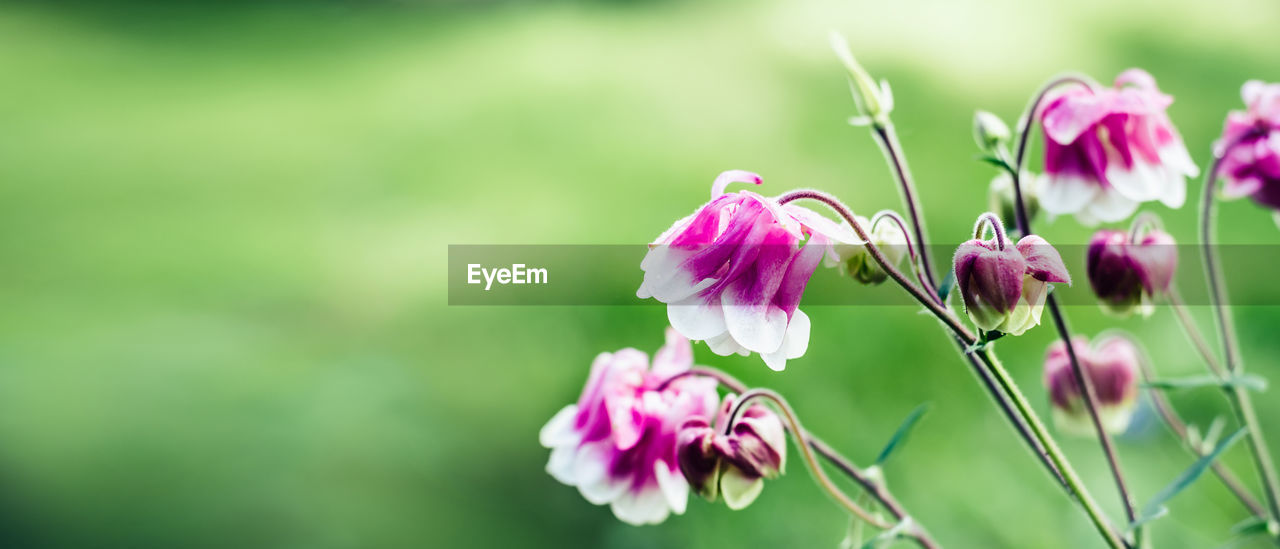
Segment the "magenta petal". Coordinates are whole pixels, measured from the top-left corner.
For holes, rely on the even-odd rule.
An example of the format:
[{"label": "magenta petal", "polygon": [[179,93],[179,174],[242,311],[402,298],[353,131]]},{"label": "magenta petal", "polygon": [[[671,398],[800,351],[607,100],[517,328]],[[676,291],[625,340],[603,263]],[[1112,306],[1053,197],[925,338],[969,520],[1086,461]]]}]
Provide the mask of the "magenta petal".
[{"label": "magenta petal", "polygon": [[1058,282],[1071,284],[1070,276],[1057,250],[1041,237],[1034,235],[1028,235],[1020,240],[1016,247],[1027,263],[1027,273],[1032,275],[1036,279],[1048,282]]},{"label": "magenta petal", "polygon": [[797,308],[807,283],[821,261],[829,244],[827,237],[819,233],[814,233],[805,244],[799,253],[795,255],[787,269],[785,276],[774,298],[774,303],[786,313],[789,320]]},{"label": "magenta petal", "polygon": [[1007,248],[1003,251],[995,250],[985,252],[975,260],[971,284],[974,284],[979,297],[1000,313],[1008,312],[1016,305],[1022,294],[1023,277],[1026,269],[1026,263],[1016,251]]}]

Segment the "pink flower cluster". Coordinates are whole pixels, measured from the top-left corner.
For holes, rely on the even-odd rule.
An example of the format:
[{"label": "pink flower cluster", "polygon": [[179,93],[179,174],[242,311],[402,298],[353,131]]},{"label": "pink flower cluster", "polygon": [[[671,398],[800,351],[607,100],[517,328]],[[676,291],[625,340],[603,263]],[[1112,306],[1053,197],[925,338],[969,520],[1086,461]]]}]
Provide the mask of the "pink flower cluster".
[{"label": "pink flower cluster", "polygon": [[1215,145],[1215,152],[1223,158],[1218,172],[1227,180],[1223,191],[1228,198],[1250,197],[1260,204],[1280,211],[1280,84],[1265,84],[1257,80],[1245,83],[1241,93],[1246,106],[1246,111],[1234,111],[1228,114],[1222,137]]}]

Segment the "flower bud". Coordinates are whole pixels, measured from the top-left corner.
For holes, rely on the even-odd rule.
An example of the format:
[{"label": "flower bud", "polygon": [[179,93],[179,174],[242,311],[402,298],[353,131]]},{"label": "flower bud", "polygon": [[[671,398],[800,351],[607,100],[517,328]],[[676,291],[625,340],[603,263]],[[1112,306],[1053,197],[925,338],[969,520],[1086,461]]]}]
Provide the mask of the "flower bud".
[{"label": "flower bud", "polygon": [[[1008,173],[1002,171],[992,179],[988,192],[989,210],[998,214],[1005,225],[1011,227],[1017,226],[1016,209],[1016,197],[1013,186],[1013,179]],[[1034,180],[1032,174],[1024,171],[1021,179],[1024,183],[1021,189],[1027,216],[1029,220],[1033,220],[1039,212],[1039,202],[1033,185],[1026,183]]]},{"label": "flower bud", "polygon": [[855,122],[860,125],[867,124],[882,126],[886,125],[893,106],[893,97],[887,81],[881,80],[878,85],[867,71],[856,61],[845,38],[838,33],[832,32],[830,36],[831,47],[847,69],[853,97],[859,111],[859,119]]},{"label": "flower bud", "polygon": [[1006,239],[1002,247],[994,239],[985,241],[976,239],[964,243],[957,250],[954,261],[957,288],[961,293],[968,314],[975,325],[984,330],[1019,335],[1039,323],[1050,282],[1070,282],[1070,278],[1057,251],[1044,239],[1033,234],[1023,238],[1015,245]]},{"label": "flower bud", "polygon": [[[887,280],[888,274],[871,255],[864,245],[835,243],[823,263],[827,266],[838,266],[841,273],[865,285],[878,285]],[[857,220],[861,226],[870,231],[871,242],[879,248],[887,261],[892,265],[897,266],[908,251],[906,236],[896,224],[885,222],[880,223],[873,228],[866,218],[857,215]],[[847,223],[842,223],[843,227],[849,227]]]},{"label": "flower bud", "polygon": [[1132,242],[1128,233],[1111,230],[1104,230],[1096,232],[1089,244],[1086,257],[1087,274],[1092,288],[1104,310],[1122,315],[1128,315],[1136,310],[1145,317],[1153,311],[1153,297],[1168,292],[1177,263],[1177,252],[1174,241],[1170,235],[1158,230],[1151,230],[1137,242]]},{"label": "flower bud", "polygon": [[[1127,429],[1136,405],[1139,356],[1136,347],[1126,338],[1114,336],[1099,339],[1091,349],[1085,337],[1073,338],[1072,346],[1082,369],[1093,387],[1097,400],[1099,419],[1108,433],[1119,434]],[[1072,368],[1065,344],[1059,340],[1050,345],[1045,358],[1044,382],[1051,399],[1055,424],[1063,431],[1075,434],[1089,435],[1094,433],[1094,427]]]},{"label": "flower bud", "polygon": [[725,425],[729,414],[736,406],[734,397],[730,396],[725,399],[714,428],[710,426],[705,418],[693,418],[686,421],[680,429],[677,442],[677,461],[683,475],[695,492],[712,502],[720,495],[731,509],[738,510],[751,504],[762,490],[764,480],[776,478],[784,470],[786,449],[785,432],[779,419],[773,412],[760,405],[752,405],[740,413],[726,433]]},{"label": "flower bud", "polygon": [[1011,136],[1010,128],[997,116],[990,112],[979,110],[975,112],[973,123],[974,138],[979,148],[984,151],[992,151],[1002,143],[1008,141]]}]

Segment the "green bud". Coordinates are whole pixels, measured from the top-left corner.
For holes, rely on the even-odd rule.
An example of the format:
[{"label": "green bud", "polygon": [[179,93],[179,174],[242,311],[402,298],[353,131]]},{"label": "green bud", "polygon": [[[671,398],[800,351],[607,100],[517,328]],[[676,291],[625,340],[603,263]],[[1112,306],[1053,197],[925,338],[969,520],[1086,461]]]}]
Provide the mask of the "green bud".
[{"label": "green bud", "polygon": [[997,147],[1011,138],[1010,128],[997,116],[987,111],[977,110],[974,116],[973,125],[974,139],[981,150],[989,152],[994,151]]},{"label": "green bud", "polygon": [[837,56],[847,69],[852,95],[860,115],[849,122],[858,125],[870,124],[882,127],[888,124],[888,119],[893,107],[893,97],[887,81],[881,80],[878,84],[871,76],[855,59],[845,38],[841,35],[833,31],[830,36],[831,45]]},{"label": "green bud", "polygon": [[[871,255],[863,245],[835,244],[832,249],[835,256],[835,262],[828,261],[829,266],[834,264],[839,267],[841,274],[848,276],[865,285],[878,285],[888,280],[888,274]],[[881,221],[873,231],[869,221],[859,215],[856,219],[863,228],[869,230],[871,242],[879,248],[890,264],[897,266],[907,253],[907,243],[906,236],[896,224],[888,221]]]}]

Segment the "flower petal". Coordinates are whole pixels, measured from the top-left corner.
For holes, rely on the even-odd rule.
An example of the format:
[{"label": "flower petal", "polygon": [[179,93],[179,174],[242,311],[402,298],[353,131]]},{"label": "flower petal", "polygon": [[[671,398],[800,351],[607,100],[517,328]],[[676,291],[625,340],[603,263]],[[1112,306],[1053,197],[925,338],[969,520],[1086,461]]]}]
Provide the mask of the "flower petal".
[{"label": "flower petal", "polygon": [[1016,247],[1026,261],[1028,273],[1042,281],[1066,283],[1071,284],[1070,276],[1057,250],[1043,238],[1037,235],[1029,235],[1019,240]]}]

